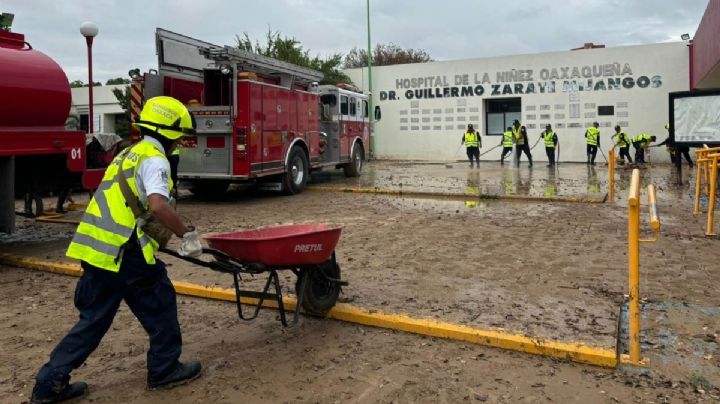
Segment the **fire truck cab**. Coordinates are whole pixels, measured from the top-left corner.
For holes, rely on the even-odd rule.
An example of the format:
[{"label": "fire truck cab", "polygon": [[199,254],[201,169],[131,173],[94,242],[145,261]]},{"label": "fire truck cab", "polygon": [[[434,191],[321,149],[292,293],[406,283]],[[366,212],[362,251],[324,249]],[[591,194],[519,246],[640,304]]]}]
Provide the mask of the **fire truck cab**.
[{"label": "fire truck cab", "polygon": [[222,47],[158,28],[155,36],[160,69],[143,76],[143,99],[163,94],[174,97],[187,104],[197,123],[197,135],[184,140],[180,151],[179,178],[190,183],[192,191],[198,194],[217,194],[225,191],[230,183],[256,181],[263,187],[292,195],[303,191],[311,171],[330,166],[344,169],[346,176],[359,176],[365,157],[369,155],[368,95],[346,88],[316,84],[323,78],[320,72],[226,46]]}]

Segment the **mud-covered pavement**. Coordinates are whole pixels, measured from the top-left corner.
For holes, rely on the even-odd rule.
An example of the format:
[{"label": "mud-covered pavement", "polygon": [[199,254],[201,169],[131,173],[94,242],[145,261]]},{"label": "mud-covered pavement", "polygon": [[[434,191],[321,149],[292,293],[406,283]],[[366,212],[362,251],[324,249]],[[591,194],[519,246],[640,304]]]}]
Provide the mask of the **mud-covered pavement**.
[{"label": "mud-covered pavement", "polygon": [[[657,185],[663,229],[659,243],[641,245],[641,294],[646,303],[643,320],[644,355],[651,361],[649,371],[612,371],[423,337],[304,317],[298,330],[284,331],[269,310],[253,323],[238,323],[231,305],[181,297],[180,320],[183,327],[186,356],[202,359],[208,369],[202,381],[170,392],[148,394],[142,390],[146,336],[127,309],[122,310],[100,350],[76,374],[93,384],[92,397],[102,402],[188,400],[287,402],[394,401],[456,402],[466,398],[499,402],[572,401],[607,402],[717,400],[720,377],[719,325],[717,239],[704,238],[704,218],[691,216],[692,173],[683,172],[683,186],[676,186],[677,177],[666,165],[644,171],[644,180]],[[220,200],[204,201],[183,192],[178,212],[205,233],[284,223],[328,222],[345,225],[337,251],[344,278],[350,282],[340,299],[365,308],[459,323],[482,328],[501,328],[543,338],[615,348],[619,312],[627,289],[627,209],[623,201],[630,171],[619,169],[619,200],[614,204],[591,204],[438,199],[308,191],[293,198],[235,190]],[[539,167],[514,169],[483,161],[480,169],[467,169],[463,163],[435,164],[373,162],[359,179],[344,179],[340,172],[318,173],[313,183],[325,187],[385,188],[443,192],[550,196],[604,195],[607,188],[607,168],[567,164],[556,170]],[[2,308],[0,364],[0,396],[28,394],[33,374],[77,316],[72,306],[73,278],[0,267]],[[2,237],[1,251],[60,260],[74,226],[40,223],[23,220],[17,235]],[[208,285],[230,287],[230,277],[167,258],[172,278]],[[294,278],[285,278],[286,288],[294,293]]]}]

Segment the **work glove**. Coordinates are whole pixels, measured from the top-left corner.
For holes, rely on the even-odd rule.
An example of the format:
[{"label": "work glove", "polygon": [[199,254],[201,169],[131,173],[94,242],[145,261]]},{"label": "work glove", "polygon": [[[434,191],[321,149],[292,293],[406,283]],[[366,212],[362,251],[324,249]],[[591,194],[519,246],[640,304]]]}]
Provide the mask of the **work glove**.
[{"label": "work glove", "polygon": [[182,243],[178,253],[181,256],[185,256],[196,257],[202,255],[202,247],[199,234],[193,227],[192,229],[184,234],[182,238]]}]

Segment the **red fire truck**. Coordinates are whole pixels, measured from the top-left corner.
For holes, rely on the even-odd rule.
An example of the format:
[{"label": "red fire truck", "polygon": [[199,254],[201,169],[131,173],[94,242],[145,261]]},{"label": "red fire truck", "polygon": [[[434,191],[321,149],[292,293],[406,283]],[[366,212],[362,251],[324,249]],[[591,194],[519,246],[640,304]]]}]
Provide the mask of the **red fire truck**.
[{"label": "red fire truck", "polygon": [[[256,181],[265,189],[275,189],[287,194],[298,194],[305,187],[310,171],[330,166],[344,169],[345,176],[358,176],[369,153],[370,135],[367,96],[348,87],[317,85],[323,75],[319,72],[227,46],[218,46],[162,29],[156,29],[156,46],[159,63],[158,69],[134,80],[135,89],[142,82],[142,97],[131,97],[133,113],[139,111],[141,99],[161,95],[173,96],[188,105],[197,122],[197,136],[185,139],[180,155],[179,178],[190,183],[195,194],[215,194],[224,192],[230,183]],[[374,115],[379,119],[379,108]]]},{"label": "red fire truck", "polygon": [[[32,48],[22,34],[0,30],[0,232],[10,233],[15,229],[15,193],[35,195],[67,184],[68,178],[76,177],[77,182],[86,168],[86,137],[84,132],[64,129],[71,108],[71,94],[67,77],[59,65],[46,55]],[[40,202],[37,211],[43,210]]]}]

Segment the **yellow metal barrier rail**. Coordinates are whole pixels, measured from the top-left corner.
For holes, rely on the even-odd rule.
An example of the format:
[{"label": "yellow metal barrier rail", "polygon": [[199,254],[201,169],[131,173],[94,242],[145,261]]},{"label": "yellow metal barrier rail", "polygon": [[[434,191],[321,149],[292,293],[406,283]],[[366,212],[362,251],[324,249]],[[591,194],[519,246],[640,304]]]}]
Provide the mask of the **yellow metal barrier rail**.
[{"label": "yellow metal barrier rail", "polygon": [[[710,148],[705,145],[702,149],[695,150],[697,163],[695,197],[693,212],[694,216],[701,214],[700,204],[703,188],[709,200],[708,207],[708,216],[707,221],[706,236],[716,236],[714,229],[714,213],[716,200],[718,160],[720,159],[720,147]],[[705,187],[703,187],[703,179],[705,183]]]},{"label": "yellow metal barrier rail", "polygon": [[654,242],[659,239],[660,221],[656,201],[656,191],[653,185],[648,185],[648,195],[650,219],[650,225],[653,231],[653,239],[640,239],[640,173],[638,169],[633,169],[628,200],[628,251],[629,273],[629,356],[628,363],[639,365],[644,364],[641,358],[640,339],[639,281],[639,242]]}]

